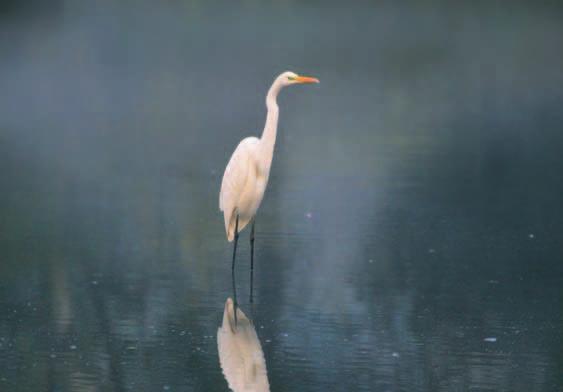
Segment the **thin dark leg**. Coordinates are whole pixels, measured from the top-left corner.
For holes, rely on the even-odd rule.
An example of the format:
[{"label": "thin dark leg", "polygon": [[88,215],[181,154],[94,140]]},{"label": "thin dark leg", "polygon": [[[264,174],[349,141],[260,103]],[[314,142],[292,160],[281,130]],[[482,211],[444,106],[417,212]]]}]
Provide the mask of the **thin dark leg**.
[{"label": "thin dark leg", "polygon": [[250,249],[251,247],[250,256],[251,265],[250,270],[250,303],[254,302],[253,301],[253,275],[254,253],[255,231],[255,220],[253,220],[251,228],[250,237]]},{"label": "thin dark leg", "polygon": [[235,271],[233,268],[232,273],[232,281],[233,297],[234,309],[235,327],[237,324],[237,303],[236,284]]},{"label": "thin dark leg", "polygon": [[232,278],[233,292],[234,310],[235,326],[237,323],[237,309],[238,305],[236,292],[235,271],[235,264],[236,252],[239,234],[238,231],[238,224],[239,218],[237,213],[236,218],[235,224],[234,245],[233,249],[232,268]]},{"label": "thin dark leg", "polygon": [[235,268],[235,263],[237,244],[239,235],[238,230],[238,226],[239,218],[237,213],[236,218],[235,224],[234,243],[233,253],[232,262],[232,270],[236,269]]}]

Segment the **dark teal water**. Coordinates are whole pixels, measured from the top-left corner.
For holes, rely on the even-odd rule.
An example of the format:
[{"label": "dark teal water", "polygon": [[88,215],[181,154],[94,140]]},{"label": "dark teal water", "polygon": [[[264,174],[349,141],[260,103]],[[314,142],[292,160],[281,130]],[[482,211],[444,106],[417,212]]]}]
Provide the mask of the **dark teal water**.
[{"label": "dark teal water", "polygon": [[264,96],[275,75],[287,69],[317,76],[321,85],[287,89],[280,98],[280,127],[269,187],[257,218],[256,261],[254,303],[249,304],[249,232],[242,234],[237,270],[237,286],[241,309],[252,318],[265,355],[271,391],[558,391],[563,389],[563,212],[562,195],[563,99],[563,9],[530,3],[499,4],[393,3],[280,3],[275,5],[190,2],[61,2],[50,4],[8,2],[0,11],[0,86],[0,391],[227,391],[219,363],[216,335],[231,288],[230,255],[217,202],[221,176],[230,155],[241,138],[260,133],[265,119]]}]

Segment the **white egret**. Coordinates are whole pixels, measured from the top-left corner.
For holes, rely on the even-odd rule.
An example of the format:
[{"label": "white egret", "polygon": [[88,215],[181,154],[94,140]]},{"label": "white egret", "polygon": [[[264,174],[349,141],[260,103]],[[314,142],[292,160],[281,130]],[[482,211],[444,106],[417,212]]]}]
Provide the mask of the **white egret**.
[{"label": "white egret", "polygon": [[234,272],[237,243],[240,231],[246,227],[248,223],[252,221],[250,237],[251,255],[251,288],[252,280],[254,244],[254,218],[262,200],[268,181],[276,137],[279,111],[277,101],[277,97],[282,88],[293,84],[318,83],[318,79],[311,77],[301,76],[289,71],[281,74],[275,79],[267,94],[266,100],[267,114],[265,126],[261,138],[253,137],[247,137],[240,142],[231,157],[223,176],[219,201],[220,210],[223,211],[226,234],[229,242],[234,241],[232,268]]}]

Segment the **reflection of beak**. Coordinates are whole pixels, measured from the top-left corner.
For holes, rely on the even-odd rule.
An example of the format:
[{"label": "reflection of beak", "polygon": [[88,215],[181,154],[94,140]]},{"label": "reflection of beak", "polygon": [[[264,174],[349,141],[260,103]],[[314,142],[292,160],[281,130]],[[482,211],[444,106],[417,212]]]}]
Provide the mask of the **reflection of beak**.
[{"label": "reflection of beak", "polygon": [[319,83],[319,81],[317,78],[305,76],[298,76],[293,79],[298,83]]}]

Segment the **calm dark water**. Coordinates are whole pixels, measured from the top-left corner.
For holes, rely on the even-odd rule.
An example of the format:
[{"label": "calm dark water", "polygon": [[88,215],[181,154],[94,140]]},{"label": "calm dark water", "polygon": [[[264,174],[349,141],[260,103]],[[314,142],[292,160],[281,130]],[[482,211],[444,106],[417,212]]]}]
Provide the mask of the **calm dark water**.
[{"label": "calm dark water", "polygon": [[176,2],[55,2],[48,6],[13,1],[0,7],[0,86],[0,391],[227,391],[219,363],[216,336],[227,297],[232,296],[229,247],[217,203],[222,172],[231,152],[242,137],[261,132],[265,115],[264,95],[276,74],[287,69],[320,77],[320,86],[287,88],[280,99],[281,123],[269,187],[257,219],[255,301],[250,305],[248,232],[242,236],[237,269],[237,287],[241,308],[252,318],[264,352],[271,391],[563,391],[563,157],[563,52],[563,8],[524,3],[510,5],[429,2],[406,4],[282,3],[270,6],[248,1],[241,5]]}]

